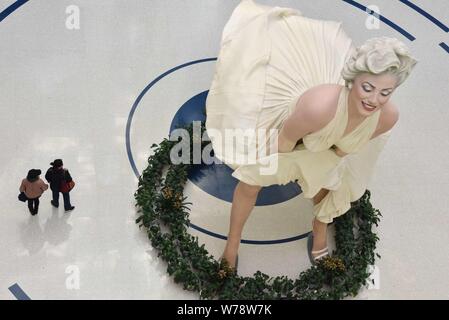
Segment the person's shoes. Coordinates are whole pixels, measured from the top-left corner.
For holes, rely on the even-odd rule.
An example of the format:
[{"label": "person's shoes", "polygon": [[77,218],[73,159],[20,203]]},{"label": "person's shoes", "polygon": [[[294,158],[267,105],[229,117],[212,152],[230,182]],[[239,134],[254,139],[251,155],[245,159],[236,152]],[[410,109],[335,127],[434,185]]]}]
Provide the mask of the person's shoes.
[{"label": "person's shoes", "polygon": [[51,205],[56,208],[60,207],[58,206],[60,205],[56,204],[52,199],[51,201]]},{"label": "person's shoes", "polygon": [[326,247],[320,250],[312,251],[313,245],[313,232],[310,232],[308,236],[307,243],[307,248],[309,259],[312,265],[315,265],[319,259],[321,259],[329,255],[328,252],[328,248]]},{"label": "person's shoes", "polygon": [[71,211],[76,208],[74,207],[76,206],[71,206],[71,207],[65,209],[65,211]]}]

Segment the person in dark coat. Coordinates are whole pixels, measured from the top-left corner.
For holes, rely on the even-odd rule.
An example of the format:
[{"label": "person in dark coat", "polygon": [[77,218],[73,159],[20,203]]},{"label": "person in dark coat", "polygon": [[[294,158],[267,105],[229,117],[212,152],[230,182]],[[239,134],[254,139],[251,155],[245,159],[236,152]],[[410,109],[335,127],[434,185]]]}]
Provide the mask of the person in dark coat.
[{"label": "person in dark coat", "polygon": [[72,211],[75,207],[71,205],[69,192],[65,192],[61,191],[61,184],[64,182],[69,182],[73,180],[68,170],[63,168],[63,162],[61,159],[57,159],[50,163],[51,167],[47,171],[45,178],[49,183],[52,191],[53,199],[51,202],[52,205],[57,208],[59,207],[59,193],[61,192],[63,196],[64,203],[64,207],[66,211]]},{"label": "person in dark coat", "polygon": [[43,192],[48,189],[48,185],[40,178],[41,170],[37,169],[31,169],[28,173],[26,178],[22,180],[20,188],[19,187],[20,192],[24,192],[28,200],[28,206],[29,210],[32,215],[36,215],[38,212],[39,203],[39,199]]}]

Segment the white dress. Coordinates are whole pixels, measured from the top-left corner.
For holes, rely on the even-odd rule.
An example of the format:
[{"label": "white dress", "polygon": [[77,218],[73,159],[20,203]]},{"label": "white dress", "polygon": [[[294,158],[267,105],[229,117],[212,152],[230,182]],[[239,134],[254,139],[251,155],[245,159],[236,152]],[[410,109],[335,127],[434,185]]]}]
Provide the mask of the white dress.
[{"label": "white dress", "polygon": [[[370,140],[377,126],[380,110],[367,117],[355,130],[343,137],[348,119],[347,100],[349,89],[342,86],[335,116],[324,128],[305,136],[292,152],[286,153],[272,152],[274,132],[270,134],[269,129],[281,129],[283,123],[293,110],[299,97],[308,89],[323,83],[344,84],[341,74],[344,64],[354,47],[351,40],[344,32],[339,22],[312,19],[302,16],[299,11],[288,8],[261,6],[250,0],[243,0],[236,8],[224,29],[215,72],[206,103],[206,128],[217,158],[235,170],[232,175],[236,178],[251,185],[269,186],[275,184],[286,184],[294,180],[300,185],[305,198],[312,198],[322,187],[330,190],[324,199],[314,207],[314,214],[318,220],[327,223],[349,210],[351,202],[360,198],[365,191],[377,159],[389,136],[390,131]],[[349,155],[340,157],[331,149],[333,144]],[[276,170],[267,170],[267,164],[277,163]],[[229,131],[237,136],[231,140],[227,138]],[[260,129],[267,130],[267,136],[260,135]]]}]

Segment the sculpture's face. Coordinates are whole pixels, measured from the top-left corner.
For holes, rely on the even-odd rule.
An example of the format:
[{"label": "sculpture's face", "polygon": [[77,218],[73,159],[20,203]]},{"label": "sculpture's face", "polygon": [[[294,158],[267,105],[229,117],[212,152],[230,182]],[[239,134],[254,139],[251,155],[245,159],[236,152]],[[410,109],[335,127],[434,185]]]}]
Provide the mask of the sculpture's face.
[{"label": "sculpture's face", "polygon": [[397,76],[390,73],[386,73],[377,75],[369,73],[361,73],[355,77],[349,94],[353,104],[360,116],[368,116],[380,109],[387,103],[396,87],[398,80]]}]

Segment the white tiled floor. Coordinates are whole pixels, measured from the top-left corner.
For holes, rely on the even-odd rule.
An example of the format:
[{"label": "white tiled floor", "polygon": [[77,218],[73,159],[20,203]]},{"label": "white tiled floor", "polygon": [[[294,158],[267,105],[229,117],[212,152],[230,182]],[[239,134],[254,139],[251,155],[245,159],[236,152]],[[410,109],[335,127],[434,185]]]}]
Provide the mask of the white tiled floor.
[{"label": "white tiled floor", "polygon": [[[16,282],[33,299],[196,299],[198,295],[184,291],[167,276],[164,263],[158,259],[145,234],[134,222],[136,215],[133,196],[137,182],[129,163],[125,146],[125,127],[131,107],[139,94],[158,75],[185,62],[217,56],[222,28],[238,1],[200,0],[105,1],[31,0],[0,23],[0,164],[1,170],[0,251],[0,299],[15,299],[7,288]],[[382,13],[418,38],[412,43],[382,22],[378,31],[364,28],[365,13],[342,1],[259,1],[266,4],[299,8],[308,17],[343,21],[345,29],[357,44],[372,36],[384,35],[397,37],[408,44],[420,62],[409,80],[398,90],[393,99],[400,108],[401,118],[379,161],[371,186],[372,202],[384,214],[378,231],[380,238],[378,250],[382,257],[377,264],[380,277],[380,289],[364,290],[359,299],[449,299],[449,232],[449,201],[445,191],[449,188],[448,156],[449,118],[448,106],[449,54],[437,45],[449,41],[446,33],[399,1],[375,1]],[[162,80],[144,96],[133,118],[131,144],[137,168],[143,170],[150,146],[166,136],[174,114],[187,99],[209,88],[214,66],[211,62],[183,69]],[[68,214],[50,207],[50,193],[43,194],[39,215],[31,218],[25,205],[16,200],[20,181],[31,167],[46,170],[51,160],[61,156],[78,184],[71,195],[76,210]],[[240,259],[241,274],[250,275],[258,270],[274,275],[285,274],[293,277],[308,266],[304,240],[284,244],[261,246],[243,244]],[[303,201],[299,197],[281,204],[256,208],[245,230],[245,237],[257,239],[267,235],[273,238],[287,237],[308,231],[309,217],[300,214],[297,209]],[[230,205],[189,184],[186,191],[194,203],[191,222],[225,234]],[[448,25],[449,2],[445,1],[413,1]],[[80,7],[80,30],[69,30],[65,28],[66,7],[73,4]],[[214,256],[221,253],[224,242],[193,230]],[[67,289],[74,270],[79,270],[80,289]],[[0,12],[13,2],[0,0]],[[209,207],[217,208],[212,220]],[[281,258],[286,262],[281,265],[273,263]],[[371,1],[358,1],[368,6]]]}]

